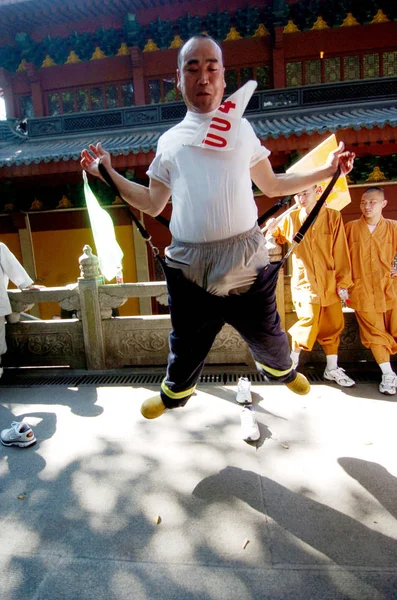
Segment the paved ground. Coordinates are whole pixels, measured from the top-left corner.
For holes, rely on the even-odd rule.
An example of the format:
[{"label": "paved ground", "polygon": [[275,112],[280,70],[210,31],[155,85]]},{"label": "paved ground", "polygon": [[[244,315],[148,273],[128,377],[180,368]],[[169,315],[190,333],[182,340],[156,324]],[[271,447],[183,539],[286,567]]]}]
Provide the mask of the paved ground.
[{"label": "paved ground", "polygon": [[185,408],[169,412],[156,421],[144,421],[138,406],[156,387],[1,387],[1,427],[24,416],[34,429],[39,443],[26,449],[0,447],[0,600],[308,600],[313,599],[396,600],[397,594],[397,402],[380,395],[375,384],[361,384],[345,392],[331,385],[315,384],[309,396],[299,398],[283,386],[252,386],[262,436],[258,443],[249,445],[240,439],[240,410],[232,387],[203,385]]}]

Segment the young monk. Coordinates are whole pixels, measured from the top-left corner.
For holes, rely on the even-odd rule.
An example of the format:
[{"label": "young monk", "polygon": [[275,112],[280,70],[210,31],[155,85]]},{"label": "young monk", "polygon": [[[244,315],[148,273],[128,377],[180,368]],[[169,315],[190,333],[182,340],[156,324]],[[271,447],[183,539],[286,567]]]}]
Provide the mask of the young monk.
[{"label": "young monk", "polygon": [[[327,362],[323,377],[343,387],[351,387],[355,383],[338,364],[338,350],[341,332],[345,326],[340,297],[347,296],[347,291],[352,285],[349,254],[341,213],[323,206],[314,224],[309,229],[301,243],[297,246],[292,256],[293,268],[291,282],[292,297],[298,320],[289,330],[292,340],[292,361],[298,365],[301,350],[310,351],[313,347],[316,340],[320,343],[324,350]],[[313,185],[295,196],[297,208],[283,218],[268,220],[268,230],[279,244],[291,243],[294,236],[315,206],[317,201],[317,186]]]},{"label": "young monk", "polygon": [[397,269],[393,266],[397,248],[397,221],[383,218],[382,213],[387,203],[382,187],[370,187],[362,195],[360,206],[362,213],[361,219],[346,223],[346,232],[352,264],[352,274],[354,286],[350,294],[351,305],[355,310],[357,320],[359,324],[361,340],[364,346],[371,349],[373,355],[381,370],[382,374],[379,391],[387,395],[396,395],[397,377],[391,366],[390,355],[397,353],[397,273]]}]

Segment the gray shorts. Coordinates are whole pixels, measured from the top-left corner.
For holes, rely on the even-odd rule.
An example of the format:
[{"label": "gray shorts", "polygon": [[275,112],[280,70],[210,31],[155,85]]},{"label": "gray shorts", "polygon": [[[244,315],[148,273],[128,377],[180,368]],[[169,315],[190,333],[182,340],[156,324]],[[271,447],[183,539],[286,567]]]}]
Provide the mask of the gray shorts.
[{"label": "gray shorts", "polygon": [[254,282],[259,271],[269,263],[269,259],[264,237],[257,225],[249,231],[227,239],[206,243],[194,243],[184,242],[173,238],[171,245],[165,249],[166,264],[171,268],[180,269],[187,278],[214,295],[225,296],[232,294],[238,294],[246,292]]}]

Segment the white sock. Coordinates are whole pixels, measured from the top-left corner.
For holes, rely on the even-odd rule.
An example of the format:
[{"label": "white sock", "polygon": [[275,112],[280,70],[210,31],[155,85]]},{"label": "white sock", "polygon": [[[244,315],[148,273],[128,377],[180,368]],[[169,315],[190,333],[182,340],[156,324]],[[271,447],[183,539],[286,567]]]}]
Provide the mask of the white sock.
[{"label": "white sock", "polygon": [[338,357],[337,355],[328,355],[326,356],[327,364],[327,369],[330,371],[338,368],[338,363],[337,365]]},{"label": "white sock", "polygon": [[294,364],[298,365],[299,362],[300,352],[295,351],[291,351],[290,356]]},{"label": "white sock", "polygon": [[390,362],[386,362],[382,363],[379,363],[379,366],[381,370],[383,375],[391,373],[394,373]]}]

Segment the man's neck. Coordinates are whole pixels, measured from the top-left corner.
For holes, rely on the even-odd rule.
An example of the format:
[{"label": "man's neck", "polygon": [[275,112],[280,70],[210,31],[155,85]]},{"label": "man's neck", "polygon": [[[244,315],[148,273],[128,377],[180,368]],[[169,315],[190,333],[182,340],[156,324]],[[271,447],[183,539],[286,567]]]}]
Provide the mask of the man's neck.
[{"label": "man's neck", "polygon": [[382,217],[365,217],[364,215],[364,218],[367,224],[372,226],[376,226],[378,224]]}]

